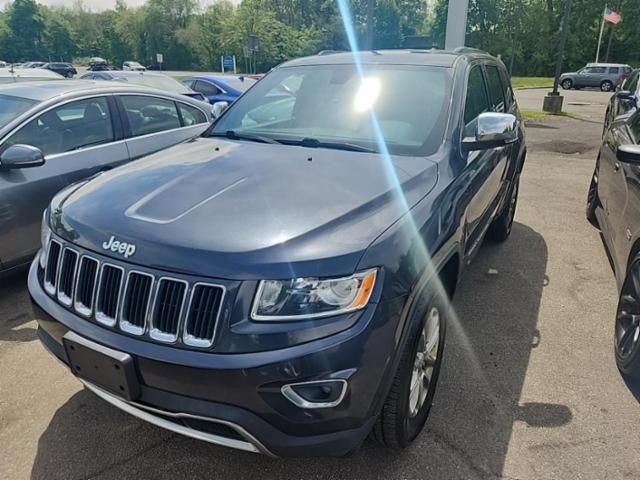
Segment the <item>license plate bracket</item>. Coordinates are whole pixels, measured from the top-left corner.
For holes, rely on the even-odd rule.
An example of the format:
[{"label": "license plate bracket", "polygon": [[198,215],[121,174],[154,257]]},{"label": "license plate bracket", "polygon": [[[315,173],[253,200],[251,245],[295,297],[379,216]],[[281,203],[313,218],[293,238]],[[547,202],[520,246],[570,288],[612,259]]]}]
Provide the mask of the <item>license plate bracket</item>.
[{"label": "license plate bracket", "polygon": [[72,372],[77,376],[113,394],[131,401],[136,400],[140,395],[140,386],[135,369],[133,358],[129,354],[112,349],[96,343],[69,331],[63,338],[63,343]]}]

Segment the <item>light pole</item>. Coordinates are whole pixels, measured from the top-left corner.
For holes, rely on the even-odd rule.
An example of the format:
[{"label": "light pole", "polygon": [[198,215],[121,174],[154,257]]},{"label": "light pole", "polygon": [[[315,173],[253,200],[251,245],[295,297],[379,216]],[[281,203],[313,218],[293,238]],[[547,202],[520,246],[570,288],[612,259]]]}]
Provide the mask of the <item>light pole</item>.
[{"label": "light pole", "polygon": [[375,0],[368,0],[367,7],[366,33],[366,50],[373,50],[374,36],[374,16]]},{"label": "light pole", "polygon": [[450,50],[464,46],[465,42],[467,20],[468,4],[468,0],[449,0],[445,45],[445,49]]},{"label": "light pole", "polygon": [[566,43],[570,27],[570,20],[573,0],[565,0],[565,6],[560,37],[554,82],[553,91],[544,98],[543,105],[543,111],[551,113],[558,114],[562,112],[563,101],[563,97],[559,95],[559,80],[561,75]]}]

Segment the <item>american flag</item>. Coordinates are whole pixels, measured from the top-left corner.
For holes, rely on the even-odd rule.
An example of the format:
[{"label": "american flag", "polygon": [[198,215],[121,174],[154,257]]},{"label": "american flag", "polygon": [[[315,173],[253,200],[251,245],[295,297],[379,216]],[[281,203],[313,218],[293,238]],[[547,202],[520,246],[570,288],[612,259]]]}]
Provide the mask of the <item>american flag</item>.
[{"label": "american flag", "polygon": [[618,13],[614,11],[609,8],[606,8],[604,12],[604,20],[615,25],[616,25],[622,21],[622,16]]}]

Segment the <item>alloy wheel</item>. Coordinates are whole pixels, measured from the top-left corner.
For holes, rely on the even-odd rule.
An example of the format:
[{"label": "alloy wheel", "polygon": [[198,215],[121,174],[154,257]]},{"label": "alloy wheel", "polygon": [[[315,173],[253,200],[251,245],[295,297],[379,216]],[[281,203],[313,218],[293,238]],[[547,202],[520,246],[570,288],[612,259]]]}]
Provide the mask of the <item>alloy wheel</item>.
[{"label": "alloy wheel", "polygon": [[617,353],[622,361],[626,360],[636,351],[640,334],[640,262],[634,262],[631,267],[621,295],[616,319],[615,334],[615,345]]},{"label": "alloy wheel", "polygon": [[434,386],[433,377],[434,369],[437,363],[440,341],[440,329],[441,315],[438,308],[432,307],[429,311],[420,336],[418,347],[414,361],[410,387],[409,400],[409,418],[415,418],[421,410],[424,405],[430,391]]}]

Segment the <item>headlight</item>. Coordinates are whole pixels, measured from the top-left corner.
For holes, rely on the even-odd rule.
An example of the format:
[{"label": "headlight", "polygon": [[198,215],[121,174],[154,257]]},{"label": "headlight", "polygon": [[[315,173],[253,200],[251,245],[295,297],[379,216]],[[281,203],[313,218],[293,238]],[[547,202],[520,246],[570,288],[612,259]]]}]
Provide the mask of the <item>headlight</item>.
[{"label": "headlight", "polygon": [[41,227],[41,248],[39,260],[40,266],[44,270],[46,266],[47,256],[47,248],[51,235],[51,231],[49,226],[48,209],[43,212]]},{"label": "headlight", "polygon": [[369,301],[375,284],[377,274],[377,270],[370,270],[347,277],[330,279],[306,278],[300,278],[288,280],[268,280],[260,282],[252,310],[251,316],[253,320],[272,321],[301,320],[335,315],[354,311],[365,307]]}]

